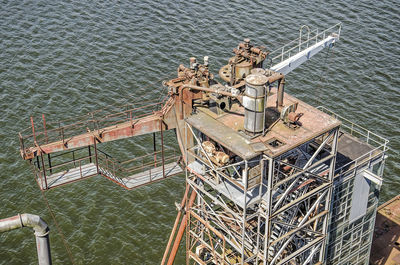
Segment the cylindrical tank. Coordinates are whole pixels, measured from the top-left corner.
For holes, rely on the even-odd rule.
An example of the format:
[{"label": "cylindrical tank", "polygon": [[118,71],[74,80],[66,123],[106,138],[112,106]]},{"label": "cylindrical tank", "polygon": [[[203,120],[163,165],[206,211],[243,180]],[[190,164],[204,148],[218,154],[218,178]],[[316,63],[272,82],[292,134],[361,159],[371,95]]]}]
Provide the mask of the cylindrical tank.
[{"label": "cylindrical tank", "polygon": [[245,61],[242,62],[235,65],[235,76],[237,80],[239,80],[249,75],[252,67],[252,63]]},{"label": "cylindrical tank", "polygon": [[256,74],[265,75],[266,71],[262,68],[255,68],[251,70],[251,74]]},{"label": "cylindrical tank", "polygon": [[245,92],[245,96],[243,98],[243,104],[245,108],[245,116],[244,127],[246,131],[253,133],[257,133],[263,131],[264,122],[263,120],[264,116],[265,102],[265,86],[269,79],[264,75],[260,74],[252,74],[247,76],[245,80],[246,84]]}]

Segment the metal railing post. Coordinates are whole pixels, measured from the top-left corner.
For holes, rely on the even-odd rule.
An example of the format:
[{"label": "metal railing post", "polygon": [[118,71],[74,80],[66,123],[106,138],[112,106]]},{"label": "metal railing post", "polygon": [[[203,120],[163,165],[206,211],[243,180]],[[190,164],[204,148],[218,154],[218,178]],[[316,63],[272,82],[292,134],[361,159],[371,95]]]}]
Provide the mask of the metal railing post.
[{"label": "metal railing post", "polygon": [[88,150],[89,158],[89,162],[92,163],[91,147],[91,146],[92,145],[88,145]]},{"label": "metal railing post", "polygon": [[158,166],[157,165],[157,154],[156,150],[157,152],[156,145],[156,136],[154,131],[153,133],[153,143],[154,159],[154,167]]},{"label": "metal railing post", "polygon": [[81,160],[79,160],[80,176],[82,179],[83,177],[81,164]]},{"label": "metal railing post", "polygon": [[50,154],[48,154],[48,158],[49,168],[50,174],[52,174],[52,167],[51,162],[51,158]]},{"label": "metal railing post", "polygon": [[161,148],[162,154],[162,166],[163,174],[163,178],[165,178],[165,166],[164,149],[163,132],[163,121],[161,118],[160,122],[160,126],[161,140],[161,146],[162,150]]},{"label": "metal railing post", "polygon": [[98,159],[98,154],[97,150],[96,139],[94,135],[93,138],[95,153],[95,158],[96,164],[97,174],[99,174],[99,170]]},{"label": "metal railing post", "polygon": [[48,187],[46,174],[45,170],[46,172],[43,156],[43,154],[39,155],[41,156],[42,167],[44,179],[45,181],[45,189],[48,189]]}]

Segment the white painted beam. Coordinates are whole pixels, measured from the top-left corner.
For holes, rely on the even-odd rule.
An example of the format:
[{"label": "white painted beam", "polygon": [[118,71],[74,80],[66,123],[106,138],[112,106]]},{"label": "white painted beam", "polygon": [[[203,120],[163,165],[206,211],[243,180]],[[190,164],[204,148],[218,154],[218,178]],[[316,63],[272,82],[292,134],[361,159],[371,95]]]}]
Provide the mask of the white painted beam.
[{"label": "white painted beam", "polygon": [[336,42],[337,38],[338,37],[332,36],[328,36],[328,37],[321,41],[296,54],[285,60],[271,67],[271,70],[275,70],[273,71],[279,72],[286,75],[298,67],[302,64],[310,59],[325,48],[331,46]]}]

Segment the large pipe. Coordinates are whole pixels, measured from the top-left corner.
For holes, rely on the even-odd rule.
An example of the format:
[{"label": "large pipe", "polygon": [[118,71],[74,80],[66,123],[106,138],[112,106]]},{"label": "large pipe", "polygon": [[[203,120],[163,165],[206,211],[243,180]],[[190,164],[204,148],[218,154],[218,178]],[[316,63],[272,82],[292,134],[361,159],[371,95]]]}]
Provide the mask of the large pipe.
[{"label": "large pipe", "polygon": [[284,76],[283,78],[279,80],[279,82],[277,94],[277,107],[281,107],[283,106],[284,90],[285,81]]},{"label": "large pipe", "polygon": [[39,215],[28,214],[24,214],[19,214],[15,216],[3,219],[0,220],[0,232],[4,232],[24,227],[29,227],[33,228],[36,239],[37,250],[39,265],[52,265],[51,259],[49,239],[49,228],[47,224]]},{"label": "large pipe", "polygon": [[278,85],[277,98],[276,107],[282,107],[283,105],[284,91],[285,79],[285,75],[281,73],[276,72],[269,76],[268,79],[268,84],[272,84],[274,82],[279,80]]},{"label": "large pipe", "polygon": [[[170,235],[168,243],[163,256],[161,263],[161,265],[164,265],[169,252],[170,247],[176,231],[182,212],[183,211],[179,210],[177,216],[172,230]],[[181,203],[181,207],[185,207],[185,205],[187,197],[189,190],[189,185],[187,185],[186,188],[184,195],[184,196]]]},{"label": "large pipe", "polygon": [[178,231],[168,260],[167,265],[171,265],[173,264],[182,238],[187,225],[188,217],[188,212],[192,206],[197,195],[196,191],[194,190],[193,190],[190,197],[189,201],[186,207],[185,214],[183,217]]},{"label": "large pipe", "polygon": [[187,89],[194,90],[195,90],[207,92],[214,93],[226,96],[237,98],[238,96],[226,91],[219,90],[215,90],[210,88],[202,87],[194,85],[192,85],[186,84],[182,86],[181,94],[182,92],[183,94],[183,90],[189,88]]}]

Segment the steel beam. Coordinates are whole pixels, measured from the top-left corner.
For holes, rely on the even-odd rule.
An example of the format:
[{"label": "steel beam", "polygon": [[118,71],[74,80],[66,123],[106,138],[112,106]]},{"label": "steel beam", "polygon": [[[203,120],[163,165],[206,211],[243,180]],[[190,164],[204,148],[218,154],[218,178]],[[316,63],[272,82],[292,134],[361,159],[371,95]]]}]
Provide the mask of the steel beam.
[{"label": "steel beam", "polygon": [[[93,136],[100,143],[113,141],[130,137],[137,136],[160,131],[160,122],[163,118],[154,114],[140,119],[134,120],[132,128],[132,122],[125,122],[98,130],[92,131],[71,137],[70,138],[42,145],[29,148],[29,150],[34,156],[38,156],[42,154],[47,154],[81,147],[85,147],[93,144]],[[172,129],[170,126],[168,129]],[[166,129],[164,125],[164,130]]]},{"label": "steel beam", "polygon": [[285,75],[289,73],[295,69],[315,55],[321,51],[326,47],[330,47],[336,42],[337,38],[336,36],[328,36],[328,37],[321,41],[317,43],[289,58],[271,67],[271,70],[281,73]]}]

